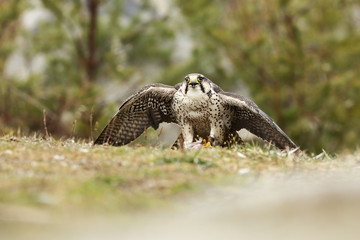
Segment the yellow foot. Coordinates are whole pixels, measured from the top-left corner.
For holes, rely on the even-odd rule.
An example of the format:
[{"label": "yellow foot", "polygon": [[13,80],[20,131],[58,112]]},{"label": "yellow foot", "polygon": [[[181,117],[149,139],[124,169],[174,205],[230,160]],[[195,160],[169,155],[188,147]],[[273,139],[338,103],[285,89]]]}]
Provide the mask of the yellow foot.
[{"label": "yellow foot", "polygon": [[206,139],[203,139],[202,144],[203,142],[203,147],[205,148],[212,147],[211,143],[209,143],[211,142],[206,140]]},{"label": "yellow foot", "polygon": [[193,142],[189,143],[184,143],[184,148],[187,149],[194,149],[207,148],[212,147],[211,142],[210,142],[205,139],[199,138],[199,139]]}]

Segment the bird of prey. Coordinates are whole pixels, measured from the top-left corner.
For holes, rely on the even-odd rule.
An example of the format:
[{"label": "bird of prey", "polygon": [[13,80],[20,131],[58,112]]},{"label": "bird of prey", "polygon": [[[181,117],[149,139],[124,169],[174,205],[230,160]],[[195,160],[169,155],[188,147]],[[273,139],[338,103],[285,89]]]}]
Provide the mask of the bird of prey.
[{"label": "bird of prey", "polygon": [[195,73],[191,73],[186,76],[184,81],[174,86],[170,86],[162,84],[151,84],[145,86],[135,94],[129,97],[121,106],[118,111],[101,133],[93,144],[106,144],[117,146],[125,145],[139,137],[147,128],[152,127],[156,130],[161,122],[175,123],[180,126],[185,148],[191,148],[196,138],[208,139],[211,145],[218,145],[223,146],[235,136],[239,137],[236,132],[244,128],[255,135],[271,143],[280,149],[292,149],[297,147],[294,143],[267,114],[266,114],[252,101],[242,96],[232,93],[223,91],[220,87],[201,74]]}]

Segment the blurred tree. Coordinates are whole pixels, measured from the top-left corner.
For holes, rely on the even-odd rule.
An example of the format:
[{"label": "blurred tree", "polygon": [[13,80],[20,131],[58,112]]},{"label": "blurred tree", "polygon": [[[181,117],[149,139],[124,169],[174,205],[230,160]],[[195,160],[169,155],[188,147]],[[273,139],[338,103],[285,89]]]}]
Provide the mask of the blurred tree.
[{"label": "blurred tree", "polygon": [[[36,0],[32,1],[10,0],[0,0],[0,127],[6,126],[37,131],[43,129],[43,110],[46,109],[48,129],[52,135],[67,136],[75,135],[89,138],[94,123],[89,123],[98,119],[102,126],[114,112],[108,102],[112,102],[115,109],[119,104],[112,96],[128,90],[118,88],[135,79],[141,84],[158,81],[171,84],[178,83],[188,72],[202,72],[225,89],[251,95],[255,102],[271,116],[302,148],[317,151],[324,149],[331,151],[359,146],[360,126],[358,122],[360,115],[360,82],[357,78],[360,74],[360,4],[358,0],[311,1],[307,0],[217,0],[213,1],[203,0],[184,1],[126,0]],[[13,71],[19,72],[19,76],[6,74],[6,65],[12,65]],[[34,11],[41,12],[45,17],[34,23]],[[24,72],[19,65],[24,65],[29,68]]]},{"label": "blurred tree", "polygon": [[43,128],[42,113],[46,109],[48,129],[52,134],[64,136],[72,135],[75,127],[77,136],[88,137],[92,131],[91,121],[99,116],[103,109],[103,105],[98,102],[100,94],[108,94],[102,90],[107,83],[123,81],[137,74],[147,66],[143,62],[156,62],[156,58],[163,62],[170,57],[171,46],[166,47],[163,43],[172,38],[172,33],[166,25],[164,19],[146,2],[132,3],[131,1],[77,0],[58,1],[54,0],[42,0],[28,5],[27,11],[38,9],[47,16],[43,21],[38,21],[34,28],[23,30],[21,36],[24,42],[22,52],[26,62],[32,62],[36,59],[43,59],[45,69],[39,73],[30,72],[24,81],[17,81],[13,79],[12,83],[16,85],[16,89],[29,101],[18,103],[7,103],[6,109],[16,109],[16,111],[7,111],[13,119],[20,118],[16,115],[22,114],[20,125],[18,121],[13,121],[14,126],[28,127],[32,130],[38,130]]},{"label": "blurred tree", "polygon": [[24,4],[19,0],[4,0],[0,1],[0,5],[0,129],[4,129],[6,125],[10,124],[10,114],[7,108],[7,102],[11,100],[11,90],[10,85],[5,77],[1,73],[4,73],[5,60],[11,53],[14,48],[14,41],[16,37],[17,33],[17,29],[19,16],[24,8]]},{"label": "blurred tree", "polygon": [[[360,75],[360,44],[360,6],[358,1],[349,1],[336,0],[329,2],[325,0],[313,1],[285,0],[262,0],[258,1],[242,0],[217,1],[210,3],[205,0],[197,0],[189,2],[179,2],[179,6],[197,33],[198,44],[205,48],[213,50],[206,55],[193,56],[199,61],[203,59],[212,59],[213,63],[207,63],[218,72],[213,74],[215,78],[222,79],[218,76],[228,76],[228,82],[218,83],[225,87],[232,85],[240,78],[248,86],[255,101],[301,146],[312,151],[319,151],[323,148],[332,151],[342,148],[353,148],[359,145],[360,125],[356,123],[360,117],[360,109],[356,106],[360,101],[360,83],[356,76]],[[222,56],[224,52],[232,67],[227,75],[221,65],[221,61],[213,55]],[[208,22],[203,19],[214,19]]]}]

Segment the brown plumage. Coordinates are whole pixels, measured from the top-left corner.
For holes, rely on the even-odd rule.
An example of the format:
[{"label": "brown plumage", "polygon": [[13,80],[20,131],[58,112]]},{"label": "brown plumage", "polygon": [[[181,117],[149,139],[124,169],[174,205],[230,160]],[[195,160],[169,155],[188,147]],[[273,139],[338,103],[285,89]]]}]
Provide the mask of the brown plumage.
[{"label": "brown plumage", "polygon": [[221,88],[205,77],[200,74],[189,74],[185,79],[185,81],[174,86],[170,86],[161,84],[151,84],[146,86],[125,101],[121,106],[118,111],[93,144],[102,144],[106,143],[111,145],[118,146],[127,144],[135,139],[145,131],[149,126],[157,129],[161,122],[170,122],[177,123],[181,128],[185,143],[185,147],[189,147],[197,136],[208,139],[215,145],[222,145],[233,135],[239,136],[235,132],[244,128],[259,137],[273,144],[281,149],[290,148],[296,148],[296,146],[286,134],[252,101],[246,98],[233,93],[224,92]]},{"label": "brown plumage", "polygon": [[[296,148],[297,146],[293,142],[272,119],[265,113],[252,101],[244,97],[231,93],[227,92],[223,92],[222,95],[225,101],[233,116],[231,126],[231,132],[235,132],[242,129],[246,129],[255,135],[266,141],[273,143],[277,147],[281,149],[290,148]],[[243,104],[244,101],[246,105]]]},{"label": "brown plumage", "polygon": [[161,122],[175,122],[176,120],[171,109],[172,98],[177,89],[173,87],[161,84],[151,84],[144,87],[135,94],[127,99],[121,106],[118,111],[95,141],[94,144],[102,144],[106,143],[115,146],[119,146],[127,144],[135,139],[143,133],[147,128],[152,127],[157,129]]}]

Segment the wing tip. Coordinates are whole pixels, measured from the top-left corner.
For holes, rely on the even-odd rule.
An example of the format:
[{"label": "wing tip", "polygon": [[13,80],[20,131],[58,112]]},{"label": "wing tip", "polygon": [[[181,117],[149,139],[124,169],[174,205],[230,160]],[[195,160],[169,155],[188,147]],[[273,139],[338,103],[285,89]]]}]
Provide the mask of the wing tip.
[{"label": "wing tip", "polygon": [[288,149],[291,150],[299,148],[290,138],[285,135],[286,140],[285,144],[284,142],[280,143],[273,143],[275,146],[282,150]]},{"label": "wing tip", "polygon": [[104,136],[103,138],[102,134],[100,134],[97,139],[93,142],[93,145],[103,145],[109,142],[105,141],[104,140]]}]

